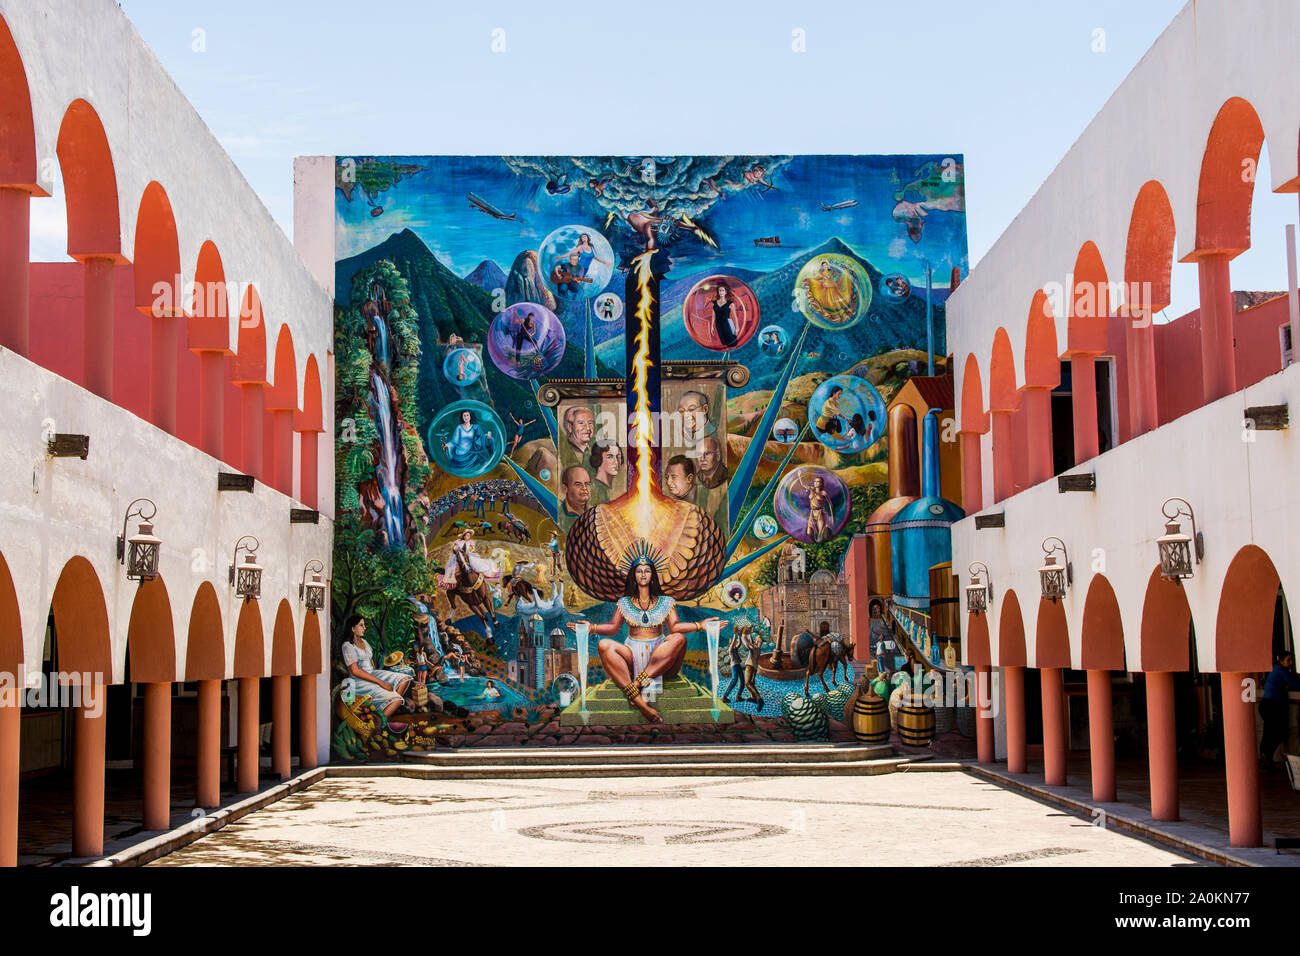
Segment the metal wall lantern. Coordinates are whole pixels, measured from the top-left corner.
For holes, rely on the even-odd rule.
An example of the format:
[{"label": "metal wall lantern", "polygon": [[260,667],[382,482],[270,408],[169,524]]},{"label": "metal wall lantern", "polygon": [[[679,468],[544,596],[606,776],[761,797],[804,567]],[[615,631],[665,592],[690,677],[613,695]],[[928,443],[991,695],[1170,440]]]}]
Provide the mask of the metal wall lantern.
[{"label": "metal wall lantern", "polygon": [[[117,538],[117,559],[127,567],[127,580],[148,581],[156,579],[158,574],[160,539],[154,535],[152,520],[156,513],[156,504],[148,498],[138,498],[129,503],[123,522],[122,533]],[[128,538],[126,534],[129,521],[132,516],[141,518],[137,533]]]},{"label": "metal wall lantern", "polygon": [[[991,581],[991,575],[986,565],[978,561],[970,564],[968,570],[971,575],[971,583],[966,587],[967,611],[977,615],[986,610],[993,599],[993,591]],[[979,580],[982,573],[983,583]]]},{"label": "metal wall lantern", "polygon": [[[229,570],[229,581],[231,586],[235,588],[237,595],[245,600],[256,599],[260,597],[263,567],[256,563],[256,549],[261,546],[257,539],[249,534],[240,539],[237,543]],[[239,555],[242,550],[247,552],[243,563],[239,564]],[[251,547],[244,544],[247,540],[252,542]]]},{"label": "metal wall lantern", "polygon": [[[1167,520],[1166,533],[1157,539],[1157,544],[1162,578],[1178,583],[1182,579],[1192,577],[1194,573],[1193,562],[1193,547],[1196,564],[1200,562],[1204,554],[1203,535],[1197,531],[1193,511],[1189,503],[1183,499],[1175,497],[1166,500],[1162,505],[1162,513]],[[1184,516],[1191,520],[1192,536],[1183,533],[1177,519]]]},{"label": "metal wall lantern", "polygon": [[[319,560],[315,558],[305,566],[299,592],[300,602],[305,602],[305,606],[308,611],[318,611],[324,608],[327,587],[323,581],[324,564]],[[307,581],[307,576],[310,571],[312,580]]]},{"label": "metal wall lantern", "polygon": [[[1072,583],[1072,569],[1064,542],[1056,537],[1050,536],[1042,541],[1042,549],[1045,555],[1045,564],[1039,569],[1042,598],[1054,602],[1065,597],[1068,586]],[[1064,562],[1063,566],[1057,564],[1056,555],[1057,550],[1061,553]],[[1049,547],[1049,541],[1054,543]]]}]

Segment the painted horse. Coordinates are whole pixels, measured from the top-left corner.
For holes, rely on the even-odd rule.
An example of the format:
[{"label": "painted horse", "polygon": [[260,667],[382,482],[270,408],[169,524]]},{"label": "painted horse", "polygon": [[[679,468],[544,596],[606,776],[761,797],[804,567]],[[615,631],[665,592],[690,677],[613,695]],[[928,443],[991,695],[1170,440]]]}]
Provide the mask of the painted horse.
[{"label": "painted horse", "polygon": [[827,684],[824,672],[829,666],[831,670],[831,680],[835,681],[838,667],[843,664],[845,680],[849,678],[852,672],[852,662],[855,645],[845,640],[839,633],[831,632],[816,639],[808,655],[805,679],[804,696],[808,696],[810,678],[814,673],[818,675],[827,693],[831,689]]},{"label": "painted horse", "polygon": [[457,565],[456,584],[448,590],[448,599],[454,615],[457,598],[464,603],[467,609],[483,622],[489,642],[494,642],[494,629],[498,623],[495,614],[493,597],[487,579],[479,572],[473,570],[466,559],[462,550],[453,548],[453,557]]}]

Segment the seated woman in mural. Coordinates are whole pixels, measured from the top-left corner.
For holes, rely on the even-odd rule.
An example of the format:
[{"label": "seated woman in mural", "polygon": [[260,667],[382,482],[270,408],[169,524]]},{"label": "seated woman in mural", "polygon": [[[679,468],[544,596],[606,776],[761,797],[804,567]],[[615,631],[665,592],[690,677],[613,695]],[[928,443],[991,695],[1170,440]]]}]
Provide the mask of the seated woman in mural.
[{"label": "seated woman in mural", "polygon": [[[404,696],[413,681],[413,674],[404,673],[408,668],[383,669],[375,665],[372,646],[364,639],[366,623],[362,615],[353,615],[349,618],[347,627],[348,639],[342,644],[341,653],[342,661],[350,676],[346,678],[341,685],[345,694],[349,692],[357,698],[369,695],[372,705],[390,718],[404,702]],[[401,731],[399,727],[392,728]]]},{"label": "seated woman in mural", "polygon": [[476,553],[475,532],[472,527],[465,527],[452,544],[447,566],[439,581],[440,586],[449,590],[455,589],[459,583],[468,586],[468,582],[459,581],[462,570],[462,561],[457,560],[458,555],[471,572],[495,581],[501,577],[501,570],[495,562]]},{"label": "seated woman in mural", "polygon": [[[679,621],[675,609],[675,600],[662,592],[659,576],[659,565],[664,560],[643,540],[625,557],[626,575],[624,596],[617,601],[613,617],[608,623],[592,625],[591,631],[605,638],[598,642],[598,653],[605,671],[613,682],[622,689],[630,706],[639,710],[649,723],[662,722],[661,714],[642,697],[642,689],[653,686],[656,693],[661,690],[664,677],[674,677],[679,673],[686,651],[686,634],[703,630],[707,622],[722,620],[714,617],[695,624]],[[609,639],[627,623],[628,637],[624,644]],[[576,624],[570,621],[567,626],[576,631]]]},{"label": "seated woman in mural", "polygon": [[454,429],[450,438],[444,443],[443,448],[451,464],[460,469],[472,469],[491,460],[495,452],[494,445],[494,436],[475,422],[472,410],[466,409],[461,412],[460,422]]},{"label": "seated woman in mural", "polygon": [[836,267],[826,260],[819,263],[817,276],[804,279],[804,292],[809,308],[828,321],[838,325],[853,320],[858,310],[858,296],[850,275],[845,271]]}]

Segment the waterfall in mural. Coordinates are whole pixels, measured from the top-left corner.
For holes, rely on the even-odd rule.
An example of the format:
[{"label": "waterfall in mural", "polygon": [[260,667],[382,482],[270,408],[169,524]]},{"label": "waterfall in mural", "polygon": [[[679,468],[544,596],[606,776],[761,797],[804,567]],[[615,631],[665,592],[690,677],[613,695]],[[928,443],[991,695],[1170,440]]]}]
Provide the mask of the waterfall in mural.
[{"label": "waterfall in mural", "polygon": [[[384,516],[383,521],[389,548],[399,549],[404,547],[403,523],[403,504],[399,474],[399,449],[395,422],[390,400],[388,385],[378,369],[371,368],[371,402],[380,443],[380,459],[374,476],[384,503]],[[382,328],[382,323],[377,323],[377,327]]]},{"label": "waterfall in mural", "polygon": [[386,371],[390,369],[389,344],[389,339],[386,319],[381,315],[375,315],[374,320],[376,330],[375,351],[374,355],[376,363]]}]

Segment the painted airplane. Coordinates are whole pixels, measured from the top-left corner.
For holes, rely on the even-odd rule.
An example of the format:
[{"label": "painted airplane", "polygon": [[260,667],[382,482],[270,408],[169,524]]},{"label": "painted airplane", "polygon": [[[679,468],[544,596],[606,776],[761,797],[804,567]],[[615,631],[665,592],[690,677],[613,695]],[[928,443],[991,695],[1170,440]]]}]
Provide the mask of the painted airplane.
[{"label": "painted airplane", "polygon": [[507,214],[472,192],[468,192],[467,197],[472,207],[493,217],[498,220],[518,222],[522,223],[526,220],[521,219],[514,213]]},{"label": "painted airplane", "polygon": [[859,201],[855,199],[848,199],[829,204],[819,203],[821,211],[833,211],[851,208],[858,205]]}]

